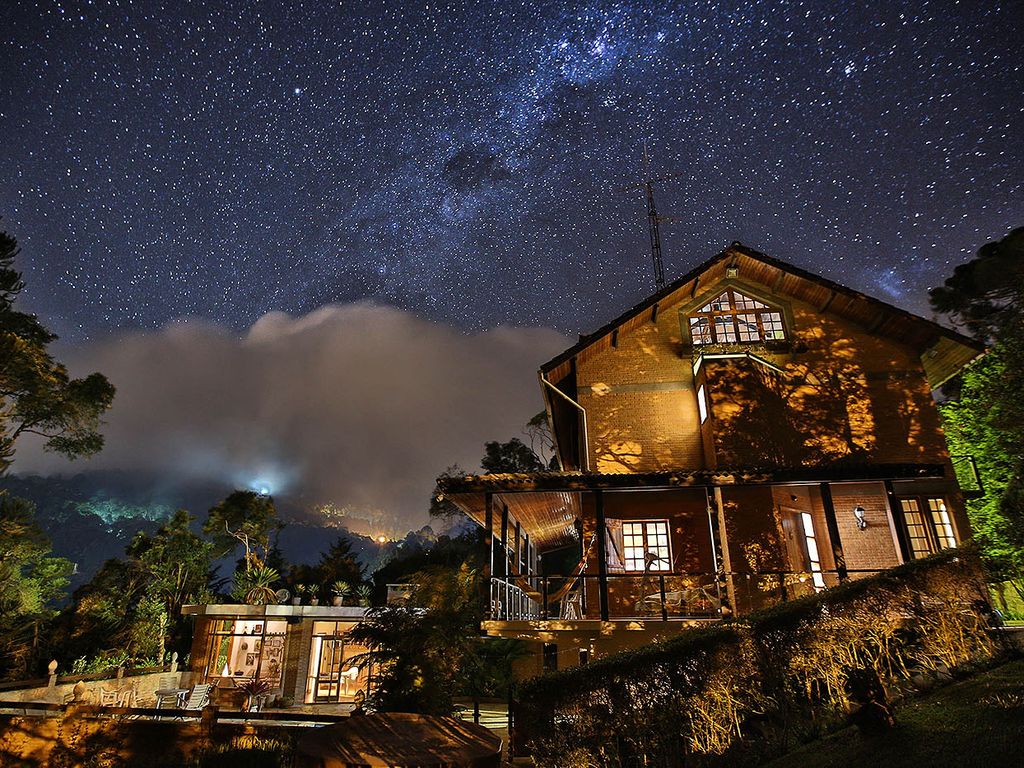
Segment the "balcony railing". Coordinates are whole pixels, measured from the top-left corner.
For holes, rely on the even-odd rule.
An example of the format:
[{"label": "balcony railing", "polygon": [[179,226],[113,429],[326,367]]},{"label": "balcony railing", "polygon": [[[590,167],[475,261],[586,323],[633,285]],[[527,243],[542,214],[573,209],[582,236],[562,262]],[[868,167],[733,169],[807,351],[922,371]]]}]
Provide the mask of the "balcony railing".
[{"label": "balcony railing", "polygon": [[[509,621],[534,620],[623,620],[676,621],[717,619],[730,615],[743,615],[820,591],[839,583],[841,575],[838,570],[812,572],[803,571],[720,572],[716,573],[676,572],[637,574],[584,574],[576,576],[493,577],[491,583],[490,620]],[[850,570],[842,571],[842,577],[856,578],[876,574],[878,570]]]}]

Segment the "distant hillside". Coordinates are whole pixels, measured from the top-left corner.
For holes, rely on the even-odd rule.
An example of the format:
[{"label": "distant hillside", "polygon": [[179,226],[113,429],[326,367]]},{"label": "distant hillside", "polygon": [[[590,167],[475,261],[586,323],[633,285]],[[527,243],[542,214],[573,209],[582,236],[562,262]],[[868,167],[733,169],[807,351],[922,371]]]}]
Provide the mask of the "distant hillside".
[{"label": "distant hillside", "polygon": [[[161,478],[118,471],[91,471],[70,476],[11,475],[0,480],[0,488],[35,503],[38,522],[52,541],[55,554],[69,559],[77,564],[77,572],[73,578],[72,589],[88,581],[106,559],[122,556],[126,545],[140,531],[153,531],[178,508],[188,509],[197,519],[196,529],[200,529],[208,510],[234,489],[228,485],[208,483],[169,483]],[[279,513],[286,524],[278,539],[278,545],[289,563],[314,563],[340,535],[348,540],[355,556],[368,571],[380,566],[394,555],[397,548],[412,545],[429,547],[434,537],[430,527],[410,534],[401,542],[379,543],[372,537],[348,529],[344,520],[333,520],[327,524],[318,524],[316,517],[293,500],[274,496]],[[353,519],[354,527],[364,528],[358,519]],[[222,567],[224,574],[231,569]]]}]

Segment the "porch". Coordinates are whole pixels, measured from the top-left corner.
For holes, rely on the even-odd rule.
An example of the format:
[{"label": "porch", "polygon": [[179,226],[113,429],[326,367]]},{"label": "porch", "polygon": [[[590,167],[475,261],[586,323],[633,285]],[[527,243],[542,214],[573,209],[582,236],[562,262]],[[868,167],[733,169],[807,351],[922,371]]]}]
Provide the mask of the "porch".
[{"label": "porch", "polygon": [[751,612],[825,589],[847,579],[867,576],[958,543],[962,500],[955,481],[942,465],[877,465],[861,467],[802,468],[767,472],[708,471],[635,474],[551,473],[443,478],[439,483],[438,496],[451,500],[485,529],[487,579],[485,631],[520,636],[527,625],[541,632],[599,627],[610,622],[647,626],[676,622],[704,622]]}]

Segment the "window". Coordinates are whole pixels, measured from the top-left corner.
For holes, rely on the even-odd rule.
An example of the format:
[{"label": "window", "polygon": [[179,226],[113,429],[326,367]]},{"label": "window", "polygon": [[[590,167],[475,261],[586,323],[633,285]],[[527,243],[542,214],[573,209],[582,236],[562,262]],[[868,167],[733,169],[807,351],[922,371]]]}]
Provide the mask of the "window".
[{"label": "window", "polygon": [[715,343],[755,342],[781,340],[785,338],[785,333],[782,313],[751,297],[730,288],[702,307],[687,319],[693,345],[705,345]]},{"label": "window", "polygon": [[366,665],[358,666],[351,659],[366,653],[366,648],[348,641],[347,633],[354,625],[350,622],[315,621],[314,625],[306,692],[306,703],[321,702],[334,702],[353,697],[357,691],[366,689],[368,677]]},{"label": "window", "polygon": [[922,499],[917,497],[899,499],[905,529],[907,534],[907,541],[912,559],[925,557],[942,549],[956,547],[956,541],[950,517],[943,498],[937,497],[924,497],[924,501],[928,514],[926,515],[921,503]]},{"label": "window", "polygon": [[708,408],[706,398],[706,392],[705,387],[702,383],[697,390],[697,400],[700,419],[700,423],[702,424],[708,419]]},{"label": "window", "polygon": [[951,521],[943,499],[939,498],[928,498],[927,501],[936,533],[936,536],[940,549],[952,548],[956,546],[956,542]]},{"label": "window", "polygon": [[212,622],[207,669],[207,678],[220,676],[243,680],[256,678],[266,681],[275,687],[279,685],[283,666],[286,625],[285,621],[266,621],[262,619],[238,618]]},{"label": "window", "polygon": [[667,519],[656,521],[626,521],[622,522],[623,560],[626,571],[643,572],[667,572],[671,570],[671,560]]},{"label": "window", "polygon": [[808,512],[801,512],[801,518],[810,569],[814,586],[817,591],[825,588],[825,583],[823,577],[819,551],[817,546],[812,517]]}]

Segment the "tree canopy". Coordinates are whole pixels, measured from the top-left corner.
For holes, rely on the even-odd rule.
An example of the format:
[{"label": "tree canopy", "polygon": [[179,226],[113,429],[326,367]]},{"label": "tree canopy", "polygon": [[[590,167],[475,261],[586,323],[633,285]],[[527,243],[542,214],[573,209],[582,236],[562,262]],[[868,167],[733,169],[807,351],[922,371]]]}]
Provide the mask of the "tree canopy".
[{"label": "tree canopy", "polygon": [[247,490],[236,490],[210,510],[202,530],[212,538],[217,557],[230,555],[241,545],[244,549],[244,561],[246,570],[266,564],[271,552],[271,535],[281,527],[272,497]]},{"label": "tree canopy", "polygon": [[1024,597],[1024,398],[1020,397],[1024,389],[1024,228],[1017,228],[1002,239],[982,246],[973,260],[956,268],[943,287],[931,291],[932,305],[991,346],[987,354],[961,374],[954,398],[941,405],[945,432],[953,454],[973,455],[985,489],[985,497],[969,501],[967,506],[974,534],[992,577],[1015,587]]},{"label": "tree canopy", "polygon": [[99,431],[102,414],[112,405],[115,390],[103,375],[94,373],[83,378],[72,378],[64,365],[55,360],[47,348],[57,337],[44,327],[34,315],[16,311],[14,304],[24,286],[20,273],[12,267],[18,251],[16,240],[4,232],[0,232],[0,476],[11,467],[17,440],[25,434],[40,436],[46,449],[72,458],[95,454],[103,447],[103,438]]}]

